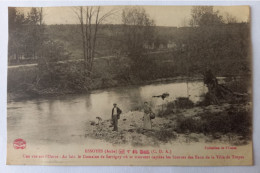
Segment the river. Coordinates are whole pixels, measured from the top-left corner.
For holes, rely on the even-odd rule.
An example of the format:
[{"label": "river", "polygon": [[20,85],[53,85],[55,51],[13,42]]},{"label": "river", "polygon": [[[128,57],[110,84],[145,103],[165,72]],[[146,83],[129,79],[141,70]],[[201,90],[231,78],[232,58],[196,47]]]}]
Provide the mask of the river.
[{"label": "river", "polygon": [[[177,98],[178,97],[186,97],[189,93],[190,99],[194,102],[198,102],[201,98],[200,96],[208,90],[201,81],[192,81],[188,83],[188,92],[187,91],[187,82],[179,82],[161,83],[138,86],[121,87],[94,91],[89,94],[73,95],[68,95],[50,98],[33,99],[13,102],[9,102],[7,107],[8,111],[7,119],[8,117],[8,141],[11,142],[15,139],[21,137],[27,139],[27,140],[40,141],[67,142],[71,136],[84,136],[84,127],[89,120],[95,121],[97,116],[101,117],[103,120],[111,118],[111,112],[113,103],[117,103],[120,108],[122,109],[123,113],[139,109],[142,107],[144,101],[147,101],[155,109],[161,105]],[[164,100],[151,96],[160,95],[165,92],[169,93],[169,97]]]}]

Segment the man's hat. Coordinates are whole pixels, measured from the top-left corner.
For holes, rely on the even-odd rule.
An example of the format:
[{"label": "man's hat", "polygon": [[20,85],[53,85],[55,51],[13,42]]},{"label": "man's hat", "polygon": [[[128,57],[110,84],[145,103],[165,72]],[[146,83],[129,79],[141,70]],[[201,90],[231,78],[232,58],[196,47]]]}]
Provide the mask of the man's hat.
[{"label": "man's hat", "polygon": [[115,102],[113,105],[117,105]]}]

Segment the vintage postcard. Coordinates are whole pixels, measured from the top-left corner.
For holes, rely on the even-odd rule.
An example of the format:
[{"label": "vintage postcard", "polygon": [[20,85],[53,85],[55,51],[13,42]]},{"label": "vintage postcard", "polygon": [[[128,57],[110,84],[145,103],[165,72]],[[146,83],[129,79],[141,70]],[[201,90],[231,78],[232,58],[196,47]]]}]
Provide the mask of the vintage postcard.
[{"label": "vintage postcard", "polygon": [[12,165],[143,165],[214,166],[253,165],[252,132],[252,65],[250,19],[250,6],[88,6],[70,7],[9,7],[8,78],[7,131],[7,164]]}]

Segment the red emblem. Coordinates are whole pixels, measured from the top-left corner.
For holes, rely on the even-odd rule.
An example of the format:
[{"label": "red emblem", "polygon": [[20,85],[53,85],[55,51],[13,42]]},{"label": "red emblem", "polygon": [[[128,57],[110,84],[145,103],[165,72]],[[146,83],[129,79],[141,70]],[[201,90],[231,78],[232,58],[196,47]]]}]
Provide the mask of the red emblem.
[{"label": "red emblem", "polygon": [[26,147],[26,141],[20,138],[15,140],[14,139],[13,146],[15,149],[25,149]]}]

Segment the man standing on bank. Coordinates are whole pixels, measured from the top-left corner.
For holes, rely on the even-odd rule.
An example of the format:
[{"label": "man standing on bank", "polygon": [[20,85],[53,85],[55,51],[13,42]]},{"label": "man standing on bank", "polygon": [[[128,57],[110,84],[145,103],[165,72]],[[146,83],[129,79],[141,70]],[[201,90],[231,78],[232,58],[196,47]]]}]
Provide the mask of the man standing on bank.
[{"label": "man standing on bank", "polygon": [[114,103],[113,106],[114,106],[112,110],[112,122],[114,127],[113,131],[118,131],[118,119],[120,118],[120,114],[123,112],[118,108],[116,103]]}]

